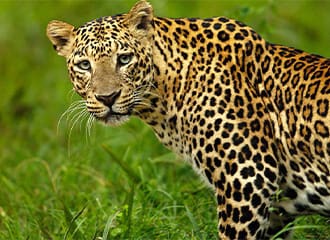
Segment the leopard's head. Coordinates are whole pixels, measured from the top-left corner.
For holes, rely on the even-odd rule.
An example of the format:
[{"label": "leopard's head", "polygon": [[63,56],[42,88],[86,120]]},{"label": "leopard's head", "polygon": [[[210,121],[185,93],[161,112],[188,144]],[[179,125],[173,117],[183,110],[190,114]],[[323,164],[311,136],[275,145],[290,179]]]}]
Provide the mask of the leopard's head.
[{"label": "leopard's head", "polygon": [[48,24],[47,31],[47,35],[58,54],[66,58],[70,77],[76,92],[85,99],[86,105],[89,112],[96,118],[110,125],[116,125],[121,123],[128,119],[131,114],[138,113],[140,107],[146,105],[145,98],[152,84],[153,76],[152,46],[151,42],[153,34],[153,11],[151,5],[144,1],[140,1],[132,8],[128,14],[102,18],[89,22],[78,28],[76,28],[67,23],[59,21],[52,21]]}]

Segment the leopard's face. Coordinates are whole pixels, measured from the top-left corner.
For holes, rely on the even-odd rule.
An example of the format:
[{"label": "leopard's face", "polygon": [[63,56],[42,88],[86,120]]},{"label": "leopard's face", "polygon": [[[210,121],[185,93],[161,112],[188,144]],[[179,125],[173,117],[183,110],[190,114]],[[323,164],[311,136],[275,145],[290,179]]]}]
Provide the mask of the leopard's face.
[{"label": "leopard's face", "polygon": [[[67,61],[69,71],[71,80],[77,93],[81,95],[86,101],[86,105],[89,112],[98,119],[109,124],[116,124],[126,121],[131,114],[137,111],[139,106],[144,103],[145,96],[148,91],[152,79],[151,70],[152,66],[151,49],[141,46],[141,42],[128,33],[120,35],[120,32],[117,25],[109,30],[106,34],[102,34],[102,38],[98,36],[99,30],[106,21],[102,21],[102,25],[94,23],[78,29],[76,37],[79,43],[74,48]],[[85,44],[82,40],[86,38],[85,31],[87,32],[92,29],[92,33],[88,37]],[[144,66],[141,72],[141,66]]]},{"label": "leopard's face", "polygon": [[97,119],[109,125],[117,125],[126,121],[133,114],[138,113],[140,108],[147,105],[146,98],[152,85],[152,48],[149,43],[152,28],[150,19],[146,19],[142,13],[138,19],[134,13],[125,15],[113,17],[107,17],[87,23],[83,26],[76,29],[67,23],[56,21],[51,22],[48,26],[47,34],[59,54],[66,57],[70,78],[76,92],[85,99],[87,110]]}]

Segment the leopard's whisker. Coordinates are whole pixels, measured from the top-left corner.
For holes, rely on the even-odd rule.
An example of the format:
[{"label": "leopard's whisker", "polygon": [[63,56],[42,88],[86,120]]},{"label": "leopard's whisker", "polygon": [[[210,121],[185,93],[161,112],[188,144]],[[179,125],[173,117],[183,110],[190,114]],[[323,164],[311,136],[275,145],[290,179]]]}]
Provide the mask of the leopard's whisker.
[{"label": "leopard's whisker", "polygon": [[68,99],[70,99],[72,102],[73,97],[76,93],[73,87],[72,89],[68,91],[67,95]]},{"label": "leopard's whisker", "polygon": [[91,135],[91,128],[92,128],[95,121],[95,117],[94,116],[90,114],[87,121],[86,126],[86,136],[87,134],[89,138]]},{"label": "leopard's whisker", "polygon": [[144,100],[139,100],[137,99],[134,103],[136,104],[134,105],[149,107],[147,108],[151,107],[150,103],[146,102],[142,101]]},{"label": "leopard's whisker", "polygon": [[[71,121],[70,122],[71,127],[70,128],[69,133],[69,137],[70,139],[73,129],[78,122],[81,121],[82,121],[83,118],[89,114],[87,110],[88,109],[83,109],[85,110],[80,111],[74,115]],[[81,123],[80,125],[80,131],[81,129]]]},{"label": "leopard's whisker", "polygon": [[85,100],[80,100],[72,103],[70,105],[61,115],[58,121],[57,126],[57,135],[59,132],[60,125],[64,117],[67,117],[67,122],[73,112],[78,111],[84,108],[85,108]]},{"label": "leopard's whisker", "polygon": [[79,119],[82,113],[83,115],[84,111],[88,111],[84,108],[77,108],[76,110],[71,112],[69,116],[70,117],[69,122],[70,126],[72,123],[72,122],[76,122],[75,121],[78,117]]},{"label": "leopard's whisker", "polygon": [[160,95],[158,93],[150,91],[149,90],[145,91],[136,90],[133,92],[133,96],[144,96],[149,95],[155,97],[160,98]]},{"label": "leopard's whisker", "polygon": [[77,117],[80,119],[79,128],[81,132],[82,129],[82,125],[84,120],[88,115],[89,117],[89,113],[86,109],[85,111],[81,111],[81,114]]}]

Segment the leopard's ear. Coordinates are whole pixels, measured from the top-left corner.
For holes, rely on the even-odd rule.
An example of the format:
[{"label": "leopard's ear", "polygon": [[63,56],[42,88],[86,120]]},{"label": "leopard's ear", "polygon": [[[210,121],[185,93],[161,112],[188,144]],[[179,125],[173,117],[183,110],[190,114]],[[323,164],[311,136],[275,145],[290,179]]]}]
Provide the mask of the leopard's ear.
[{"label": "leopard's ear", "polygon": [[153,23],[152,25],[153,17],[153,9],[151,5],[147,2],[145,0],[141,0],[134,5],[130,11],[126,16],[125,21],[127,23],[130,30],[133,35],[142,38],[149,37],[152,35]]},{"label": "leopard's ear", "polygon": [[73,26],[67,23],[60,21],[54,20],[48,23],[46,34],[53,45],[55,50],[56,50],[59,55],[66,57],[70,54],[74,39],[75,35]]}]

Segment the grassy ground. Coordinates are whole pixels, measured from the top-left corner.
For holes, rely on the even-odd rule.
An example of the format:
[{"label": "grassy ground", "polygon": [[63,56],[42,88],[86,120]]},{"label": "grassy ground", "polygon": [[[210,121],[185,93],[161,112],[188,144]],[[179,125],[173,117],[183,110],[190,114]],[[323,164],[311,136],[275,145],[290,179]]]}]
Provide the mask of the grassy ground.
[{"label": "grassy ground", "polygon": [[[161,146],[148,128],[135,118],[119,129],[108,128],[95,124],[89,136],[85,130],[86,122],[73,122],[74,112],[68,119],[64,118],[57,127],[60,116],[71,103],[78,98],[70,92],[71,86],[66,72],[64,59],[56,56],[45,36],[45,28],[49,20],[60,19],[78,25],[97,17],[127,11],[134,1],[0,1],[0,67],[1,71],[0,136],[0,239],[208,239],[216,239],[216,223],[215,202],[211,191],[205,187],[189,167]],[[176,17],[184,16],[205,17],[224,15],[237,18],[251,25],[270,41],[293,46],[330,57],[329,41],[330,1],[305,0],[249,1],[238,0],[232,1],[153,1],[156,15]],[[298,223],[302,228],[296,230],[295,239],[329,239],[330,232],[327,219],[317,217],[299,218]]]}]

